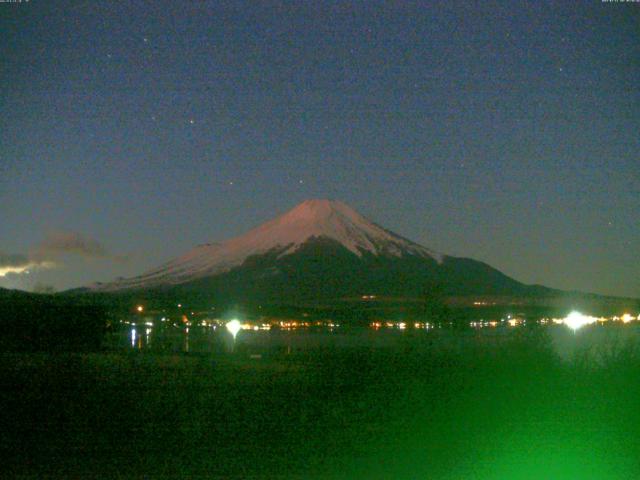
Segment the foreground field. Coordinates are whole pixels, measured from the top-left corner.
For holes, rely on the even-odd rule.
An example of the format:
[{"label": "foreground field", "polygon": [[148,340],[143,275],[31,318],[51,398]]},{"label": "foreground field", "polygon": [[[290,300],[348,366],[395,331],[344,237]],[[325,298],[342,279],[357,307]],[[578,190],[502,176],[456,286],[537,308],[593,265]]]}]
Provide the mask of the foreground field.
[{"label": "foreground field", "polygon": [[568,361],[557,358],[543,330],[524,331],[503,345],[471,344],[460,353],[434,349],[422,341],[408,339],[400,348],[321,350],[257,359],[236,355],[170,355],[146,353],[6,354],[0,358],[0,445],[2,477],[56,478],[380,478],[491,479],[627,479],[640,477],[640,442],[637,436],[640,423],[640,354],[633,344],[615,346],[596,362],[591,352]]}]

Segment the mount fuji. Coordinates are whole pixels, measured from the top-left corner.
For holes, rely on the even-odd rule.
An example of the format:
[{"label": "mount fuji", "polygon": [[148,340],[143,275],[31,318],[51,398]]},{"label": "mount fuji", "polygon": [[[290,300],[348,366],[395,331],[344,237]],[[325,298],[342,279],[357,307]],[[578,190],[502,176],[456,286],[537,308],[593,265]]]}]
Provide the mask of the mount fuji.
[{"label": "mount fuji", "polygon": [[445,295],[528,295],[554,291],[540,286],[528,286],[513,279],[484,263],[470,259],[443,255],[400,236],[372,222],[344,203],[330,200],[307,200],[280,216],[263,224],[241,236],[223,242],[200,245],[183,255],[139,276],[104,284],[94,284],[89,289],[98,292],[177,290],[181,292],[221,299],[281,302],[304,301],[323,301],[365,295],[413,297],[424,295],[425,286],[437,283]]}]

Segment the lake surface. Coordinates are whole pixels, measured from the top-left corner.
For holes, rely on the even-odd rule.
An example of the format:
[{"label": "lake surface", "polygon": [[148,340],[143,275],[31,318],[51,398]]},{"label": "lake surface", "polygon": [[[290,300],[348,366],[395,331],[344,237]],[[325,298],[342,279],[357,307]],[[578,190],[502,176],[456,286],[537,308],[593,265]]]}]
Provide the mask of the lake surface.
[{"label": "lake surface", "polygon": [[[506,327],[456,330],[446,326],[427,329],[413,329],[354,327],[281,329],[263,330],[241,329],[235,338],[222,326],[193,326],[188,328],[171,326],[126,325],[117,332],[107,336],[106,348],[122,351],[136,350],[163,353],[221,354],[235,353],[253,355],[256,359],[263,355],[276,354],[291,354],[316,350],[426,348],[460,353],[475,346],[500,345],[526,333],[526,327]],[[629,324],[590,325],[574,331],[563,325],[549,325],[536,328],[553,347],[554,351],[564,359],[571,359],[578,355],[588,355],[597,358],[625,348],[640,347],[640,324],[634,322]]]}]

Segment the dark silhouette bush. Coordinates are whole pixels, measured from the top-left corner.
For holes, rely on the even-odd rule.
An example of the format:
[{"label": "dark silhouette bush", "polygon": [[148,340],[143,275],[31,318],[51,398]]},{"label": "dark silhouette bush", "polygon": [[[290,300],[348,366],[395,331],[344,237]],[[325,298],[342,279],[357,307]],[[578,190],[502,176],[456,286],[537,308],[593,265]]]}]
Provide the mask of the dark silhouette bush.
[{"label": "dark silhouette bush", "polygon": [[49,296],[34,295],[26,297],[0,299],[0,350],[29,352],[38,351],[90,351],[99,349],[107,326],[107,314],[105,308],[93,305],[75,304],[67,300]]}]

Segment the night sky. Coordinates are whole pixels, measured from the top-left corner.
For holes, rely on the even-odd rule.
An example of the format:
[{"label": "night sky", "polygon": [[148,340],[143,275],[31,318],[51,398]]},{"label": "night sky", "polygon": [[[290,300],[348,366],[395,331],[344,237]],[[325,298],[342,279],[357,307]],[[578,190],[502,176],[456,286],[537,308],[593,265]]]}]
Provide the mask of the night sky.
[{"label": "night sky", "polygon": [[199,244],[234,237],[309,198],[340,199],[381,225],[439,252],[482,260],[523,282],[608,294],[640,297],[640,4],[600,2],[442,2],[266,2],[261,4],[232,2],[57,2],[35,0],[0,4],[0,270],[0,287],[31,289],[53,286],[57,290],[141,273]]}]

